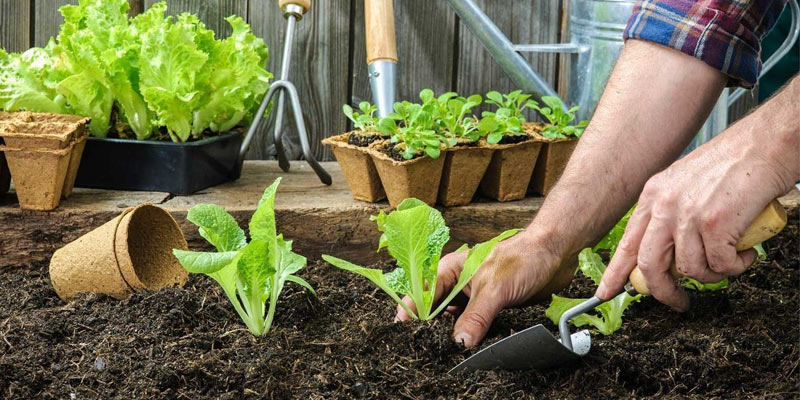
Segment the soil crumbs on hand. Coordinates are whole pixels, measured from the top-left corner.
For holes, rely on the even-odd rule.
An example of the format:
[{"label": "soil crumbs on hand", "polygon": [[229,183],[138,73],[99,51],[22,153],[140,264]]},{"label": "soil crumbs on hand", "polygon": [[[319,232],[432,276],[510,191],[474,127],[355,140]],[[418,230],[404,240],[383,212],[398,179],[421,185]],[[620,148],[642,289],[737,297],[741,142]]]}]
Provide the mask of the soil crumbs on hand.
[{"label": "soil crumbs on hand", "polygon": [[[796,217],[778,238],[765,243],[770,258],[733,281],[728,289],[712,293],[693,293],[693,310],[681,316],[648,297],[628,310],[622,329],[609,338],[593,333],[593,350],[578,363],[550,371],[477,372],[448,376],[447,371],[475,351],[461,349],[450,340],[454,318],[447,315],[430,322],[392,323],[394,308],[388,297],[363,279],[318,262],[300,273],[319,290],[316,299],[289,283],[283,294],[273,330],[266,337],[254,338],[244,327],[215,282],[204,276],[192,276],[186,288],[136,294],[126,301],[88,294],[65,306],[50,287],[46,265],[0,271],[0,398],[29,399],[97,398],[102,399],[229,399],[252,398],[283,399],[380,399],[665,398],[797,398],[799,391],[800,338],[799,257],[798,222]],[[544,305],[504,311],[494,324],[485,344],[540,322],[557,331],[544,317]],[[580,278],[565,293],[570,296],[590,296],[592,287]]]}]

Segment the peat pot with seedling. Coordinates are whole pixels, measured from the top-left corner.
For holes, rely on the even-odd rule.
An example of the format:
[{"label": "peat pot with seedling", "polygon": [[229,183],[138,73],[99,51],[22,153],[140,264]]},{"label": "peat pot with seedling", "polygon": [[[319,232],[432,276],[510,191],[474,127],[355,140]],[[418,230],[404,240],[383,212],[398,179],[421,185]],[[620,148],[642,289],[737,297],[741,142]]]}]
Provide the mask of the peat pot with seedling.
[{"label": "peat pot with seedling", "polygon": [[[570,125],[575,119],[575,112],[579,110],[578,106],[567,109],[558,97],[545,96],[541,100],[547,105],[543,107],[536,105],[535,108],[548,122],[540,132],[540,136],[543,143],[540,154],[535,166],[528,190],[529,193],[536,193],[546,196],[561,176],[572,153],[577,145],[579,139],[589,121],[583,120],[574,125]],[[533,131],[534,127],[525,127],[529,131]]]},{"label": "peat pot with seedling", "polygon": [[243,127],[248,125],[270,85],[271,74],[264,68],[269,55],[267,47],[242,18],[235,16],[227,18],[233,34],[221,40],[194,15],[188,13],[166,17],[166,2],[155,3],[144,13],[130,18],[128,0],[104,1],[84,1],[59,8],[64,18],[60,33],[43,48],[33,48],[21,54],[0,51],[0,110],[12,111],[23,110],[78,115],[90,118],[89,129],[91,133],[77,177],[77,186],[109,189],[150,190],[185,194],[240,177]]},{"label": "peat pot with seedling", "polygon": [[378,118],[375,114],[378,107],[362,101],[359,105],[360,112],[354,110],[350,105],[343,105],[343,112],[352,122],[355,130],[342,134],[326,138],[321,142],[331,147],[334,155],[351,190],[354,199],[369,202],[376,202],[386,198],[382,184],[374,163],[368,153],[369,145],[376,141],[386,139],[386,136],[377,130]]},{"label": "peat pot with seedling", "polygon": [[[493,91],[486,94],[486,102],[496,107],[495,111],[485,111],[478,125],[478,129],[484,137],[484,146],[494,150],[491,161],[480,184],[482,193],[488,197],[500,201],[510,201],[524,198],[542,145],[542,139],[537,130],[538,126],[526,123],[522,110],[535,107],[535,101],[529,100],[531,96],[518,91],[502,94]],[[532,129],[523,129],[524,126],[532,126]]]}]

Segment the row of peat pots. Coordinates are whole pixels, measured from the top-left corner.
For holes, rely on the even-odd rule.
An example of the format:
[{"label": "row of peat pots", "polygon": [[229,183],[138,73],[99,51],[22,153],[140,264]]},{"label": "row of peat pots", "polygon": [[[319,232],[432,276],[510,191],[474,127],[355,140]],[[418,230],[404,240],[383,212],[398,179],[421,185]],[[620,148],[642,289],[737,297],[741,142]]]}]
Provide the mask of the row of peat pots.
[{"label": "row of peat pots", "polygon": [[393,152],[391,142],[387,140],[378,140],[371,142],[351,139],[351,135],[360,135],[354,131],[325,139],[323,143],[331,147],[355,199],[368,202],[378,202],[388,197],[391,206],[395,207],[406,198],[412,197],[422,200],[431,205],[438,203],[445,206],[461,206],[470,204],[478,191],[485,197],[502,202],[519,200],[530,194],[547,195],[560,176],[577,142],[577,138],[563,139],[548,139],[540,134],[543,125],[538,123],[524,123],[525,135],[513,137],[518,139],[511,143],[489,144],[483,141],[466,145],[457,145],[447,149],[436,159],[422,155],[407,161]]},{"label": "row of peat pots", "polygon": [[13,113],[0,112],[0,190],[0,194],[5,193],[10,189],[10,183],[12,176],[20,204],[24,209],[43,210],[50,210],[57,207],[61,199],[71,195],[89,131],[84,127],[89,119],[70,115],[36,114],[27,112]]}]

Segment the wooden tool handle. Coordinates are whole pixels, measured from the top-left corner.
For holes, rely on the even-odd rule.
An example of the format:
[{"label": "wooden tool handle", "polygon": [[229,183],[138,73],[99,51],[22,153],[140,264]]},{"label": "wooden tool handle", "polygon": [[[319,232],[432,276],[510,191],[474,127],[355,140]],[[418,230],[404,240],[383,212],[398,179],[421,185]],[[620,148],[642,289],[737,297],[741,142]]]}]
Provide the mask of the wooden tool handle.
[{"label": "wooden tool handle", "polygon": [[279,0],[279,5],[282,11],[286,5],[290,4],[294,4],[299,6],[303,8],[305,14],[307,12],[311,9],[311,0]]},{"label": "wooden tool handle", "polygon": [[395,22],[393,8],[393,0],[365,0],[365,18],[366,34],[367,56],[367,63],[372,64],[373,62],[382,60],[398,63],[396,41]]},{"label": "wooden tool handle", "polygon": [[[785,209],[777,200],[773,200],[767,206],[756,218],[748,228],[736,244],[736,251],[743,251],[751,248],[758,244],[771,238],[779,233],[785,226],[787,222],[787,217]],[[638,293],[645,295],[651,294],[641,270],[636,266],[629,276],[630,283]],[[682,277],[682,276],[673,263],[670,268],[670,272],[675,279]]]}]

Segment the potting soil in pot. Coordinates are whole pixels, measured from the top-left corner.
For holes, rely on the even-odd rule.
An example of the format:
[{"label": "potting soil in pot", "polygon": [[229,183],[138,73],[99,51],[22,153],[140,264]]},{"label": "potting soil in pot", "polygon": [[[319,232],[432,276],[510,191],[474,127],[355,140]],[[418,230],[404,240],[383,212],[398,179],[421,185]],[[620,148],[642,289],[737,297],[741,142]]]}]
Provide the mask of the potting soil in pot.
[{"label": "potting soil in pot", "polygon": [[[732,281],[728,290],[692,294],[692,310],[678,315],[649,297],[627,310],[622,329],[611,336],[594,335],[591,353],[575,365],[549,371],[477,372],[450,376],[446,372],[476,350],[462,350],[451,341],[453,318],[447,315],[430,322],[392,323],[395,307],[385,294],[351,275],[323,263],[313,264],[299,273],[319,291],[316,299],[296,285],[288,285],[282,294],[273,331],[263,338],[255,338],[247,331],[217,284],[205,276],[193,275],[184,290],[172,288],[156,292],[138,293],[123,301],[96,295],[82,295],[66,307],[49,285],[46,265],[0,268],[0,398],[29,399],[96,398],[100,399],[161,398],[222,399],[258,398],[285,399],[499,399],[564,398],[568,399],[667,398],[797,398],[800,381],[798,363],[800,328],[800,267],[798,219],[796,211],[788,227],[776,238],[767,242],[768,259]],[[489,333],[488,343],[540,322],[557,331],[544,315],[545,305],[502,311]],[[562,294],[571,297],[591,296],[594,288],[583,278]]]}]

